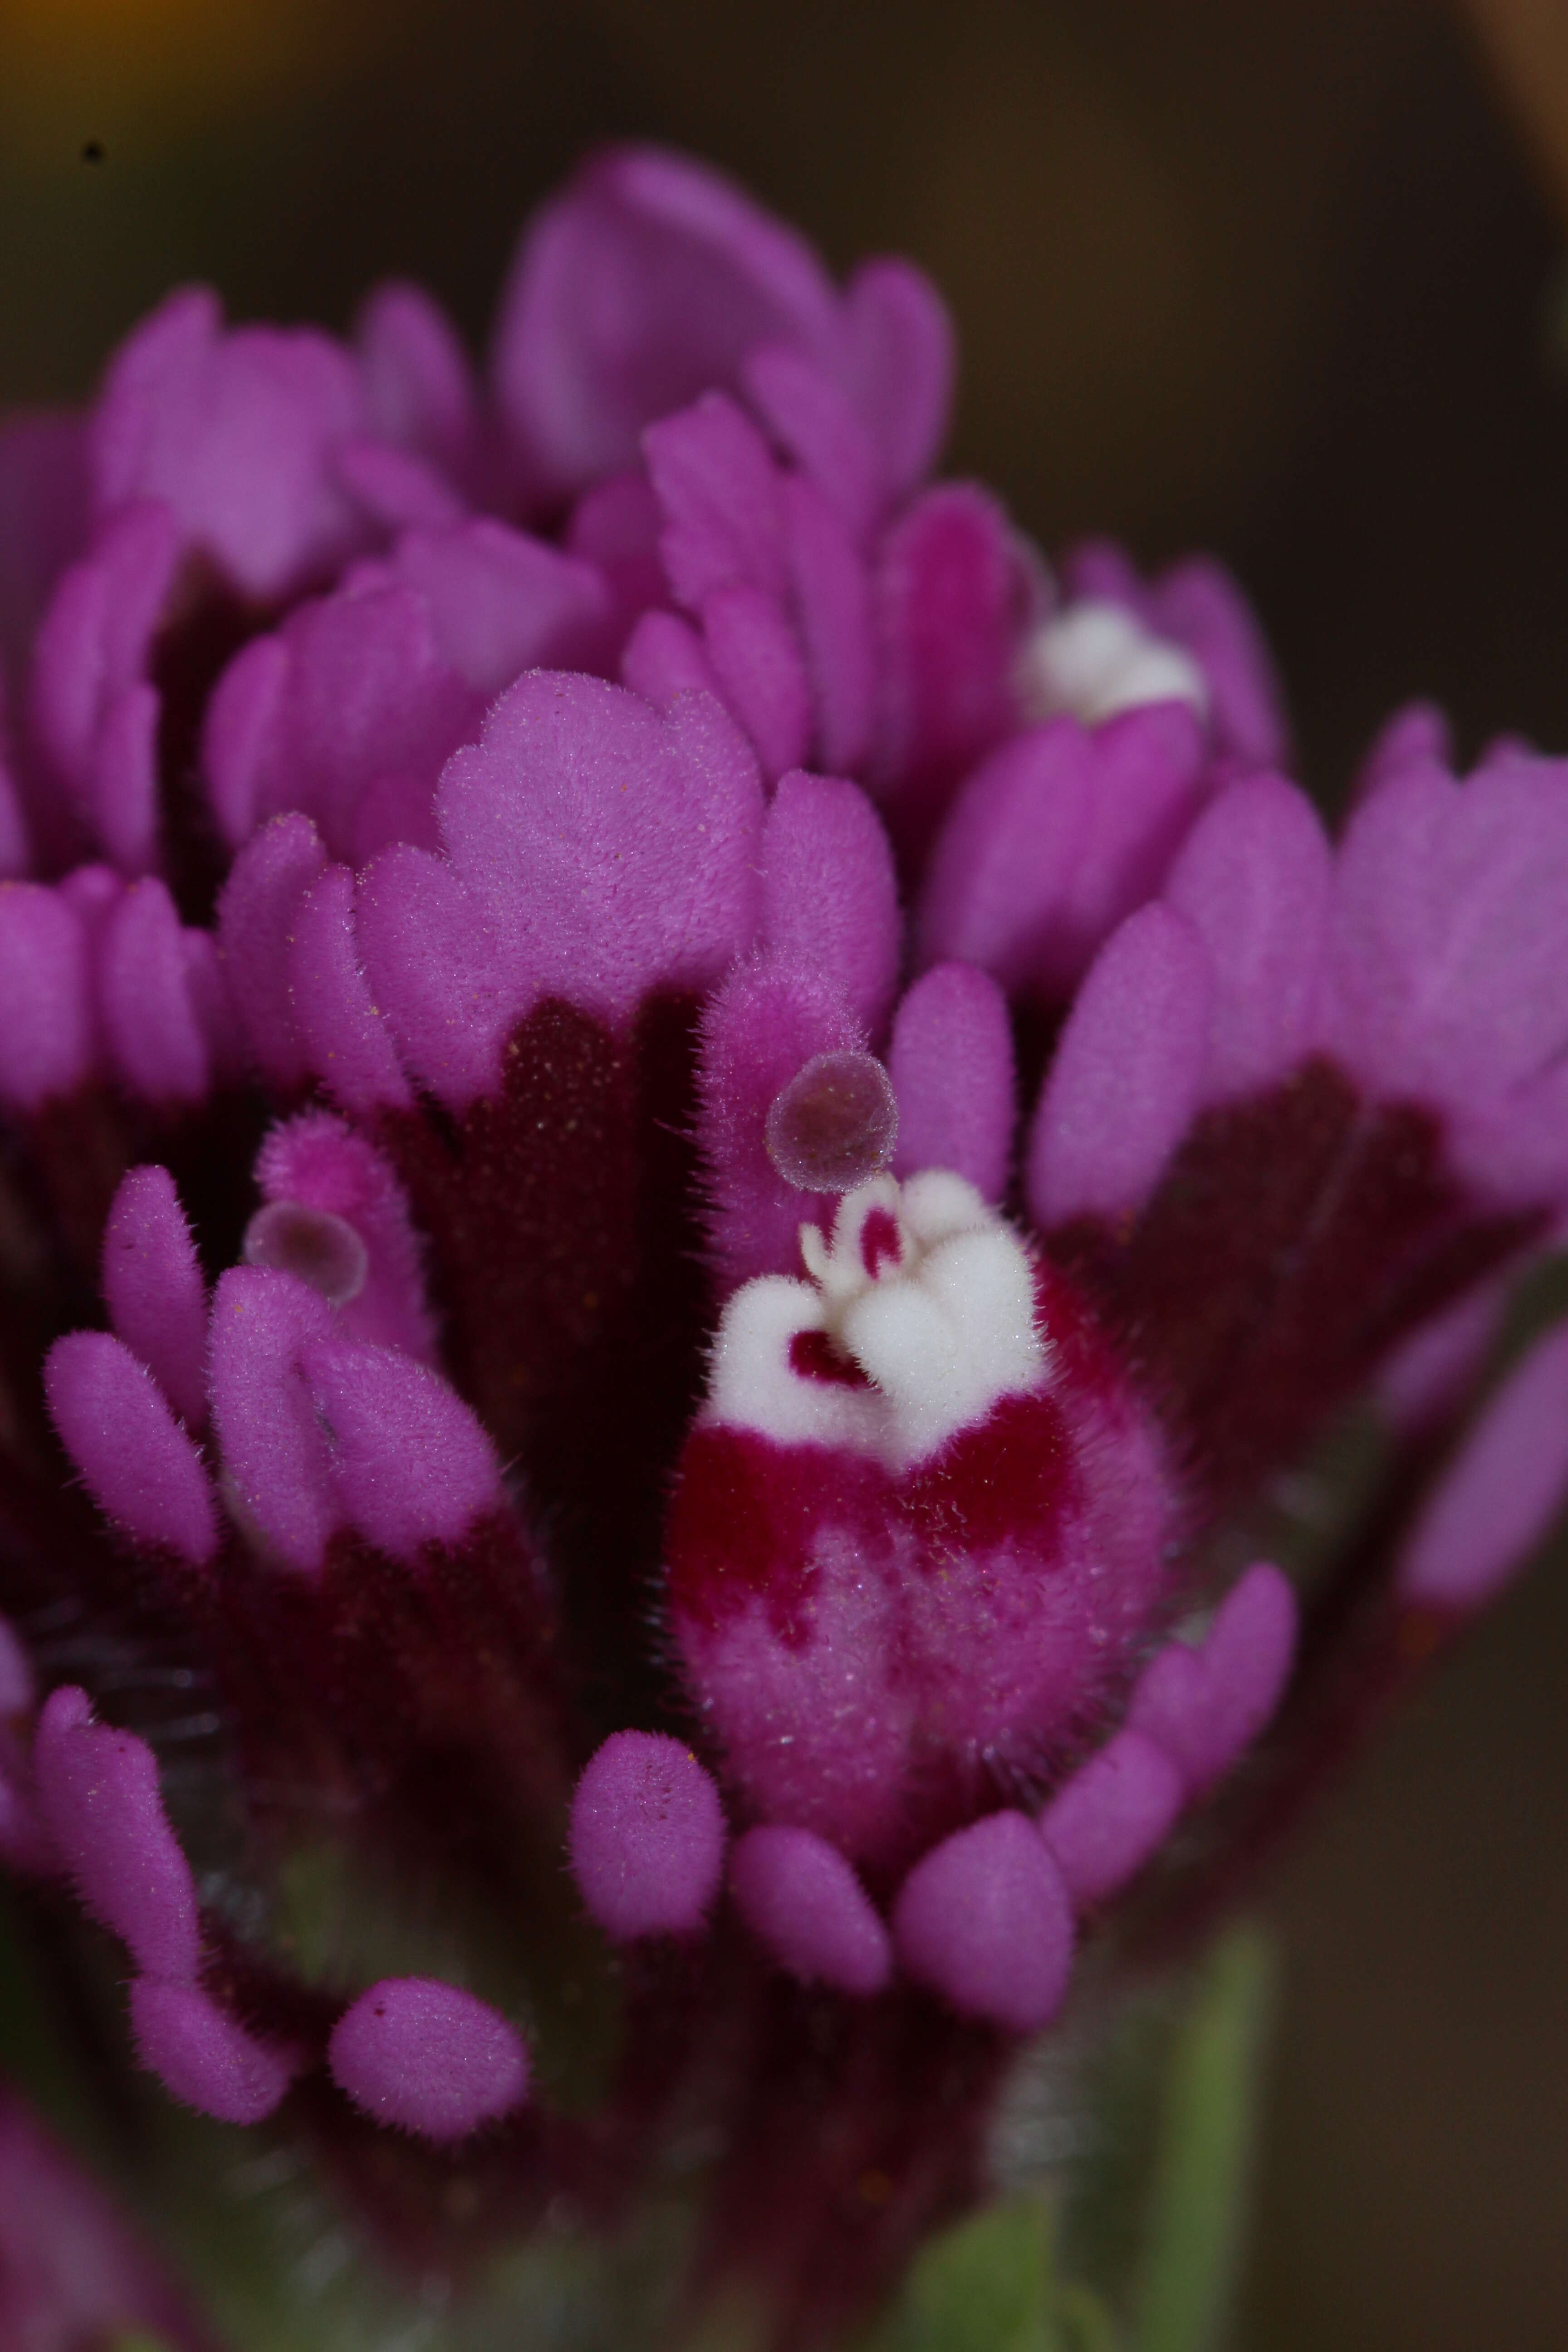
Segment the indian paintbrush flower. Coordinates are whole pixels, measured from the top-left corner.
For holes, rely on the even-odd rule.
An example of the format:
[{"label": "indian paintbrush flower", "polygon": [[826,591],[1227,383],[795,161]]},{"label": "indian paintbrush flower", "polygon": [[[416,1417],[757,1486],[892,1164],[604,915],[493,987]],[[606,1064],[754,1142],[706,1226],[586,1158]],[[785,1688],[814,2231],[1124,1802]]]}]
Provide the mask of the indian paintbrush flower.
[{"label": "indian paintbrush flower", "polygon": [[[909,264],[873,261],[840,289],[794,235],[704,169],[636,149],[592,162],[525,233],[482,386],[437,308],[407,286],[373,295],[353,338],[225,325],[209,293],[177,292],[115,354],[91,411],[0,437],[5,731],[0,795],[0,1092],[7,1124],[0,1654],[0,1848],[59,1952],[95,1921],[130,1972],[113,2042],[187,2106],[232,2125],[289,2124],[395,2265],[444,2275],[560,2218],[611,2237],[706,2132],[689,2295],[742,2275],[768,2299],[773,2343],[810,2344],[873,2306],[929,2230],[984,2191],[986,2123],[1020,2040],[1052,2024],[1089,1943],[1173,1936],[1256,1853],[1353,1712],[1492,1593],[1540,1538],[1568,1478],[1568,1353],[1551,1335],[1475,1410],[1506,1297],[1568,1209],[1568,766],[1505,744],[1458,782],[1435,713],[1403,713],[1375,748],[1337,842],[1288,773],[1289,735],[1258,625],[1218,566],[1190,562],[1151,583],[1106,546],[1050,569],[980,487],[932,481],[953,366],[942,303]],[[1308,1574],[1256,1558],[1284,1475],[1369,1400],[1387,1433],[1377,1501]],[[447,1969],[410,1969],[377,1907],[309,1965],[298,1920],[300,1859],[326,1850],[443,1922]]]}]

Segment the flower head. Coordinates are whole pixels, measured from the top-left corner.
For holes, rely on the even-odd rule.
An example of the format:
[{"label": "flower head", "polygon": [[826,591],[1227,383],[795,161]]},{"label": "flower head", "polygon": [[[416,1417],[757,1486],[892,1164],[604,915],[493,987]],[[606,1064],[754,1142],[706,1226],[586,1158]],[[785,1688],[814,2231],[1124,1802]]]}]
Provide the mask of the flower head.
[{"label": "flower head", "polygon": [[[524,236],[483,389],[437,310],[407,287],[374,296],[355,340],[224,325],[210,296],[177,294],[121,348],[86,425],[0,438],[8,719],[0,790],[0,1092],[16,1159],[20,1301],[6,1337],[0,1653],[0,1851],[63,1939],[79,1907],[131,1969],[124,2043],[178,2102],[234,2125],[289,2113],[386,2245],[442,2162],[497,2238],[527,2238],[557,2196],[607,2230],[697,2117],[722,2152],[695,2274],[763,2270],[785,2346],[870,2301],[931,2221],[975,2192],[999,2070],[1070,1996],[1078,1951],[1135,1881],[1148,1935],[1262,1842],[1347,1673],[1370,1684],[1495,1590],[1532,1545],[1568,1477],[1562,1342],[1550,1337],[1466,1425],[1507,1288],[1568,1207],[1568,765],[1503,748],[1458,781],[1428,715],[1386,733],[1337,844],[1295,784],[1268,652],[1236,588],[1207,562],[1144,583],[1117,551],[1081,550],[1057,580],[984,489],[928,480],[946,415],[950,338],[936,294],[907,264],[873,262],[839,289],[795,236],[700,166],[635,149],[588,164]],[[1266,1505],[1347,1410],[1377,1398],[1389,1430],[1385,1534],[1296,1581],[1252,1552]],[[844,2259],[824,2260],[838,2129],[887,2168],[888,2197]],[[380,1887],[326,1935],[298,1893],[321,1853]],[[584,2093],[570,2012],[621,2008]],[[452,1924],[416,1967],[397,1922],[408,1906]],[[420,2224],[427,2269],[474,2250],[437,2216]],[[162,1706],[170,1675],[211,1696],[193,1728]]]}]

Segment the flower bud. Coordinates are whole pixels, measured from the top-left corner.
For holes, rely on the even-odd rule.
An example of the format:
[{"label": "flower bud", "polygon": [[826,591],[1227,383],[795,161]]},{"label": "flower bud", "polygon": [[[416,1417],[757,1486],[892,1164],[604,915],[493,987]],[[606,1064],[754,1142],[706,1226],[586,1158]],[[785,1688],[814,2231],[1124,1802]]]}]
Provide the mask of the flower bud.
[{"label": "flower bud", "polygon": [[1065,1281],[1034,1263],[1019,1237],[963,1179],[932,1170],[902,1184],[879,1175],[843,1197],[829,1234],[802,1227],[805,1279],[766,1276],[742,1286],[726,1307],[713,1351],[708,1401],[686,1448],[668,1528],[671,1616],[679,1656],[737,1784],[764,1819],[814,1831],[850,1855],[885,1865],[941,1826],[980,1809],[995,1769],[1037,1770],[1100,1702],[1161,1586],[1170,1504],[1158,1437]]}]

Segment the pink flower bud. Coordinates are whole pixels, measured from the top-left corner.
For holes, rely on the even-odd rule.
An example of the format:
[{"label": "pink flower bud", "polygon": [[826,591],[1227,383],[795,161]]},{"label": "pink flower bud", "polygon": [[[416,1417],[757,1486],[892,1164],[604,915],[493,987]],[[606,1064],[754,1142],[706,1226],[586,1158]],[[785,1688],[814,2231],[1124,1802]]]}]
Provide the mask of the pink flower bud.
[{"label": "pink flower bud", "polygon": [[916,1865],[900,1892],[894,1910],[894,1944],[900,1967],[943,1996],[959,2011],[1025,2034],[1038,2032],[1055,2014],[1066,1992],[1073,1952],[1072,1914],[1060,1872],[1034,1828],[1023,1814],[1008,1811],[991,1815],[938,1844]]},{"label": "pink flower bud", "polygon": [[262,2121],[278,2108],[300,2063],[295,2053],[247,2032],[196,1986],[142,1976],[130,1989],[131,2024],[141,2063],[158,2076],[174,2098],[204,2114],[233,2125],[250,2125]]},{"label": "pink flower bud", "polygon": [[666,1736],[628,1731],[616,1734],[600,1748],[580,1780],[573,1802],[570,1840],[571,1865],[588,1909],[605,1932],[617,1938],[690,1932],[701,1924],[718,1889],[725,1834],[722,1809],[712,1780],[681,1742]]},{"label": "pink flower bud", "polygon": [[200,1958],[199,1927],[193,1876],[163,1811],[156,1761],[145,1740],[93,1722],[85,1692],[67,1685],[53,1693],[40,1714],[34,1759],[39,1808],[56,1849],[88,1909],[123,1940],[141,1969],[165,1982],[190,1985],[195,1978]]},{"label": "pink flower bud", "polygon": [[891,1973],[891,1948],[888,1932],[848,1863],[833,1846],[806,1830],[762,1825],[748,1831],[736,1843],[730,1860],[730,1893],[746,1923],[784,1968],[806,1981],[819,1980],[847,1993],[868,1996],[881,1990]]},{"label": "pink flower bud", "polygon": [[45,1381],[51,1417],[100,1508],[136,1542],[152,1547],[166,1547],[195,1566],[209,1561],[218,1548],[219,1529],[211,1486],[199,1453],[149,1371],[119,1339],[102,1332],[73,1332],[56,1342],[47,1360]]},{"label": "pink flower bud", "polygon": [[713,1354],[708,1402],[684,1454],[667,1541],[673,1629],[687,1676],[723,1748],[729,1770],[766,1820],[810,1830],[859,1859],[907,1854],[930,1828],[978,1803],[997,1759],[1033,1768],[1106,1685],[1160,1587],[1168,1506],[1159,1444],[1065,1282],[1036,1266],[1017,1236],[961,1178],[931,1171],[903,1184],[878,1176],[842,1199],[829,1237],[810,1224],[801,1230],[806,1279],[766,1276],[742,1286],[725,1308]]},{"label": "pink flower bud", "polygon": [[526,2048],[516,2030],[487,2004],[457,1987],[426,1979],[385,1979],[363,1993],[333,2027],[328,2060],[334,2079],[348,2097],[374,2119],[438,2143],[457,2142],[521,2105],[528,2092],[529,2064]]}]

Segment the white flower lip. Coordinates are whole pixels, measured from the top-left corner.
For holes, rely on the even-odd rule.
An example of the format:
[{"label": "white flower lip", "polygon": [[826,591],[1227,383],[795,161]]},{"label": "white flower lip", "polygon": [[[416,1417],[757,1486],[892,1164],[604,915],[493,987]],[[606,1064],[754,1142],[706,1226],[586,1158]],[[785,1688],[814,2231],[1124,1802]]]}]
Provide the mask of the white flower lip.
[{"label": "white flower lip", "polygon": [[[724,1310],[714,1348],[706,1422],[752,1429],[783,1444],[817,1443],[872,1455],[897,1473],[933,1455],[957,1431],[979,1423],[1001,1396],[1035,1389],[1049,1371],[1050,1346],[1036,1328],[1033,1269],[1025,1244],[969,1183],[949,1171],[932,1170],[902,1183],[879,1173],[843,1197],[827,1236],[811,1223],[800,1228],[805,1279],[763,1276],[740,1287]],[[797,1339],[818,1332],[867,1385],[822,1378],[795,1361]]]},{"label": "white flower lip", "polygon": [[1203,718],[1210,699],[1201,667],[1184,649],[1153,634],[1127,608],[1108,600],[1086,599],[1069,605],[1033,635],[1021,656],[1016,687],[1026,716],[1036,721],[1069,714],[1090,727],[1136,707],[1169,700],[1185,701]]}]

